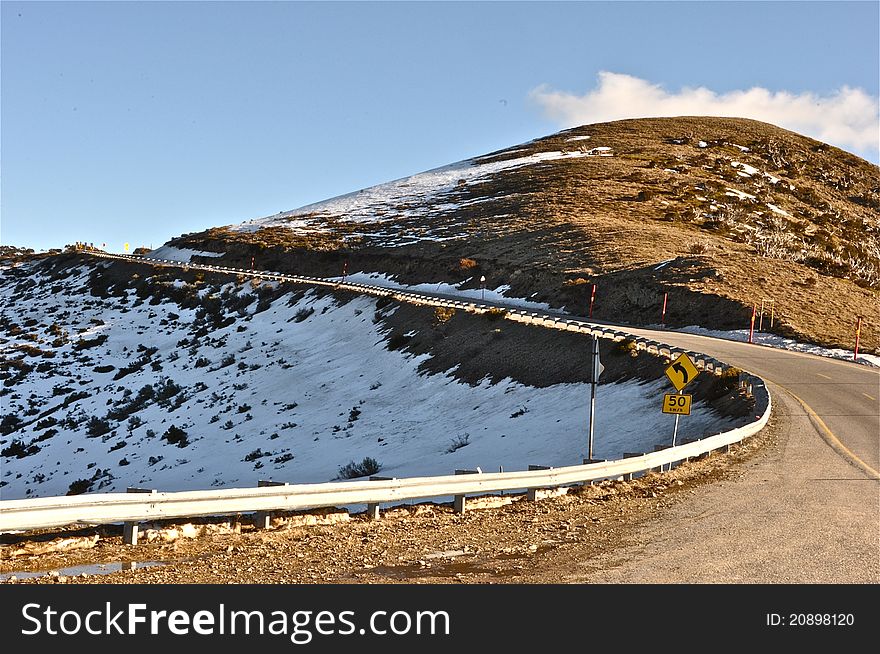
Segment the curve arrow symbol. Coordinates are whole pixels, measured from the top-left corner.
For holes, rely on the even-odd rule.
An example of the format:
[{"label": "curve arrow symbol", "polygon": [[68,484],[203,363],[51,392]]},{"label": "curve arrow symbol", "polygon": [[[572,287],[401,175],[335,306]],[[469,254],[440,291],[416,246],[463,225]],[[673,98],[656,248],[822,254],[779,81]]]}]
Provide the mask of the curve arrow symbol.
[{"label": "curve arrow symbol", "polygon": [[687,385],[689,378],[688,372],[685,367],[680,363],[677,362],[672,365],[672,369],[681,374],[683,380],[683,384]]}]

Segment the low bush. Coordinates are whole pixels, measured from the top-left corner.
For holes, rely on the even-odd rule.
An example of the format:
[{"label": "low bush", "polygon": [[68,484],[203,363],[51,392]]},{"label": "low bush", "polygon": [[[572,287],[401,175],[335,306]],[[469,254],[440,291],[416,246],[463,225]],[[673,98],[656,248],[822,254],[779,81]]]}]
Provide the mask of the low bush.
[{"label": "low bush", "polygon": [[343,479],[350,479],[373,475],[381,470],[381,464],[375,459],[371,457],[366,457],[359,463],[352,461],[343,466],[339,467],[338,476]]}]

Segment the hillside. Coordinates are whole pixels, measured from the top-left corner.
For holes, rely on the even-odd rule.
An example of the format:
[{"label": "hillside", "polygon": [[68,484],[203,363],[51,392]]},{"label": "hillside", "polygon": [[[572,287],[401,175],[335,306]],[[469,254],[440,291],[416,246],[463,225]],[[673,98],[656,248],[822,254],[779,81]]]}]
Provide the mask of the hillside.
[{"label": "hillside", "polygon": [[[454,311],[439,311],[341,291],[329,292],[226,275],[103,261],[80,255],[20,257],[0,268],[0,454],[2,461],[0,496],[4,499],[123,489],[135,486],[172,490],[255,486],[259,478],[293,482],[320,482],[372,473],[345,467],[374,458],[382,475],[401,477],[450,473],[457,468],[524,470],[531,462],[557,466],[580,462],[585,454],[588,399],[587,339],[579,335]],[[603,341],[604,366],[596,425],[596,455],[617,458],[627,451],[649,451],[671,438],[671,417],[660,413],[658,401],[668,388],[661,358]],[[697,438],[749,421],[754,401],[737,393],[735,379],[703,375],[691,385],[697,399],[693,413],[680,427],[680,438]]]},{"label": "hillside", "polygon": [[662,294],[669,293],[667,325],[726,329],[747,327],[754,303],[774,301],[774,331],[784,336],[835,347],[852,347],[856,315],[865,316],[861,347],[878,350],[880,263],[880,177],[877,166],[831,146],[767,124],[749,120],[700,117],[630,120],[579,127],[463,162],[265,218],[180,236],[169,245],[223,254],[217,262],[261,268],[320,275],[339,275],[346,260],[349,271],[382,272],[408,283],[447,282],[474,288],[483,274],[488,287],[511,286],[508,295],[529,298],[585,315],[592,283],[598,284],[594,318],[640,325],[659,323]]}]

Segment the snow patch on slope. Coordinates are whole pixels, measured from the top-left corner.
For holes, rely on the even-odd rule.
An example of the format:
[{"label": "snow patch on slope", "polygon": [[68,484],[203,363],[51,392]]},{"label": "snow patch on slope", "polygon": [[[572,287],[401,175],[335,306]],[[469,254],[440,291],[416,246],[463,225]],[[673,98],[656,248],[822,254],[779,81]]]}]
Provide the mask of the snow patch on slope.
[{"label": "snow patch on slope", "polygon": [[[837,348],[829,348],[811,344],[799,342],[795,340],[772,334],[755,332],[753,336],[753,342],[759,344],[777,348],[813,354],[819,356],[853,361],[854,355],[853,351]],[[672,331],[677,331],[743,342],[747,342],[749,333],[748,329],[726,331],[712,330],[696,326],[688,326]],[[880,368],[880,356],[860,353],[858,357],[858,363]]]},{"label": "snow patch on slope", "polygon": [[207,257],[222,257],[226,253],[221,253],[174,247],[168,245],[164,245],[147,254],[144,258],[159,260],[165,260],[183,262],[190,262],[194,256]]},{"label": "snow patch on slope", "polygon": [[[387,350],[383,323],[374,321],[377,300],[363,296],[341,304],[331,296],[310,292],[257,301],[258,286],[162,283],[202,299],[188,309],[173,301],[139,297],[134,289],[106,299],[89,295],[90,271],[84,268],[57,279],[35,271],[27,281],[0,277],[2,316],[19,325],[32,324],[24,332],[0,334],[0,354],[33,367],[3,397],[3,413],[19,415],[26,423],[0,439],[3,449],[16,441],[39,450],[21,457],[11,454],[3,458],[1,498],[65,495],[73,481],[93,479],[92,491],[123,491],[128,485],[173,490],[255,486],[258,479],[267,478],[298,483],[327,481],[336,477],[339,466],[370,456],[383,463],[381,474],[397,477],[448,474],[455,468],[522,470],[532,463],[557,466],[577,464],[584,455],[589,392],[585,384],[561,384],[539,389],[507,379],[493,385],[486,380],[472,388],[448,374],[421,374],[418,366],[425,357]],[[663,382],[603,384],[598,391],[595,455],[615,459],[625,451],[649,451],[671,438],[672,420],[657,410]],[[735,426],[700,402],[682,425],[680,437],[698,437]],[[149,385],[158,396],[133,413],[143,423],[129,427],[126,416],[110,419],[106,433],[90,433],[90,423],[132,403]],[[219,304],[224,326],[204,329],[199,316],[222,296],[231,305]],[[182,448],[162,438],[172,425],[186,431],[188,444]],[[64,344],[52,344],[58,329],[69,335]],[[139,360],[144,363],[120,379],[113,378]],[[452,441],[465,438],[469,444],[453,451]],[[107,340],[84,348],[76,346],[102,337]],[[23,344],[43,352],[24,353]]]}]

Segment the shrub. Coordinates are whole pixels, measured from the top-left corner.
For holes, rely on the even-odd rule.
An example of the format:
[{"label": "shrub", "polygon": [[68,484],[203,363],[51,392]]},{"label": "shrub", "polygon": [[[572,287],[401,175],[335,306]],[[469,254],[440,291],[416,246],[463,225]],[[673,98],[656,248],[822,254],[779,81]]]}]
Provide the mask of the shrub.
[{"label": "shrub", "polygon": [[738,387],[740,376],[742,372],[740,369],[733,367],[725,368],[719,378],[719,383],[725,390],[730,390]]},{"label": "shrub", "polygon": [[94,437],[102,436],[110,431],[111,426],[108,420],[96,416],[92,416],[88,421],[86,430],[89,436]]},{"label": "shrub", "polygon": [[91,488],[94,481],[90,479],[80,479],[73,482],[69,485],[69,489],[66,495],[76,495],[88,492]]},{"label": "shrub", "polygon": [[272,453],[265,453],[259,448],[247,454],[244,458],[243,461],[247,462],[251,462],[256,460],[265,456],[270,456]]},{"label": "shrub", "polygon": [[486,318],[493,321],[501,319],[507,315],[507,310],[500,308],[491,308],[483,314]]},{"label": "shrub", "polygon": [[188,447],[189,443],[186,432],[172,424],[166,432],[162,435],[162,439],[167,441],[170,445],[176,445],[180,448]]},{"label": "shrub", "polygon": [[365,457],[359,464],[352,461],[343,466],[339,467],[338,474],[339,478],[346,479],[358,478],[375,474],[381,470],[381,465],[378,461],[371,457]]},{"label": "shrub", "polygon": [[196,361],[194,365],[195,368],[199,368],[209,366],[210,362],[207,358],[203,357],[199,357]]},{"label": "shrub", "polygon": [[466,434],[461,434],[452,439],[449,447],[444,452],[448,454],[469,445],[469,434],[465,433]]},{"label": "shrub", "polygon": [[435,320],[437,324],[442,324],[447,322],[454,317],[456,312],[454,308],[448,307],[435,307],[434,314]]},{"label": "shrub", "polygon": [[294,315],[293,320],[298,323],[305,320],[314,313],[314,309],[311,307],[301,309]]},{"label": "shrub", "polygon": [[0,434],[7,435],[19,429],[22,423],[22,419],[16,414],[5,414],[0,421]]},{"label": "shrub", "polygon": [[618,351],[622,354],[629,354],[634,357],[637,356],[638,352],[637,345],[635,340],[628,338],[626,338],[618,342],[616,347]]},{"label": "shrub", "polygon": [[25,445],[24,441],[18,439],[14,439],[9,446],[0,450],[0,456],[5,457],[15,457],[20,459],[39,452],[41,448],[35,444]]},{"label": "shrub", "polygon": [[471,258],[461,258],[459,262],[459,266],[461,270],[465,271],[473,269],[477,267],[478,265],[477,261]]}]

